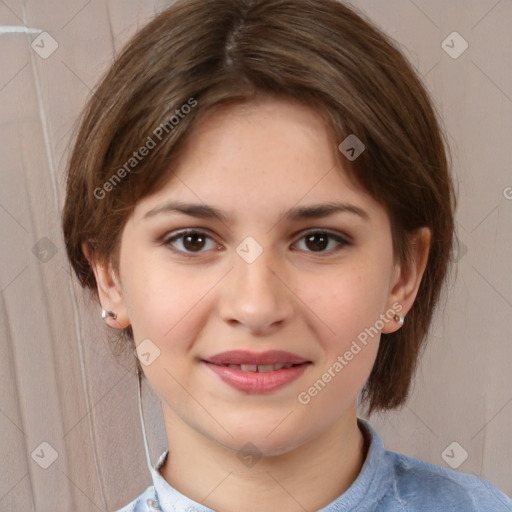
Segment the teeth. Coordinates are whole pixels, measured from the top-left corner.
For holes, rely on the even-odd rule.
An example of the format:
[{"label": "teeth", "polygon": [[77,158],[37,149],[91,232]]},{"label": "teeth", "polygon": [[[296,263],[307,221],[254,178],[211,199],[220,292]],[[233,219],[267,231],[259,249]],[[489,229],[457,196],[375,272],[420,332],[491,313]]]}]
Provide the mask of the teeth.
[{"label": "teeth", "polygon": [[231,369],[232,368],[247,372],[259,372],[261,373],[275,371],[292,367],[294,365],[291,363],[284,364],[274,364],[262,365],[248,364],[236,365],[232,364],[228,365]]},{"label": "teeth", "polygon": [[239,366],[242,371],[245,371],[256,372],[258,369],[257,365],[251,364],[244,364]]},{"label": "teeth", "polygon": [[275,370],[291,368],[294,365],[291,363],[287,363],[285,364],[278,364],[274,365]]},{"label": "teeth", "polygon": [[269,372],[274,371],[274,365],[270,364],[266,365],[258,365],[258,372]]}]

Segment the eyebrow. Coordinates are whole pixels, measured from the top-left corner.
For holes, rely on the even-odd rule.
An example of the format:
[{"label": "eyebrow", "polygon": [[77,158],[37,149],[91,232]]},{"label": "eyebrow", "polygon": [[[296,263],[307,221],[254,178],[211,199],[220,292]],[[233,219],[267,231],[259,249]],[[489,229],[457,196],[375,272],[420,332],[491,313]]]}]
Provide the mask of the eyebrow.
[{"label": "eyebrow", "polygon": [[[369,220],[369,214],[361,208],[353,204],[348,203],[344,203],[326,202],[328,203],[315,204],[307,206],[301,206],[290,209],[281,216],[287,221],[296,222],[302,220],[322,218],[330,216],[339,213],[350,213],[358,216],[367,221]],[[208,219],[216,219],[226,224],[230,219],[229,215],[215,207],[204,204],[200,204],[186,203],[178,201],[168,201],[156,207],[143,214],[144,219],[153,217],[160,214],[179,213],[194,217]]]}]

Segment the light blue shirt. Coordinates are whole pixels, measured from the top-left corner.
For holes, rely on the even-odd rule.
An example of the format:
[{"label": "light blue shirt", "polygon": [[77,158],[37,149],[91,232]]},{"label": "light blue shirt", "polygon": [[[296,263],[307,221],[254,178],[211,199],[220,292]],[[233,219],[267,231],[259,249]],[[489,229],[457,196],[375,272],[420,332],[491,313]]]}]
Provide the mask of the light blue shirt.
[{"label": "light blue shirt", "polygon": [[[512,500],[489,482],[478,477],[438,466],[397,453],[385,450],[382,439],[366,420],[358,418],[359,427],[365,428],[370,438],[370,444],[366,459],[357,478],[348,489],[337,498],[317,512],[512,512]],[[150,467],[153,483],[141,495],[117,512],[212,512],[212,510],[194,501],[176,490],[165,481],[159,472],[168,454],[167,450],[162,454],[155,467]]]}]

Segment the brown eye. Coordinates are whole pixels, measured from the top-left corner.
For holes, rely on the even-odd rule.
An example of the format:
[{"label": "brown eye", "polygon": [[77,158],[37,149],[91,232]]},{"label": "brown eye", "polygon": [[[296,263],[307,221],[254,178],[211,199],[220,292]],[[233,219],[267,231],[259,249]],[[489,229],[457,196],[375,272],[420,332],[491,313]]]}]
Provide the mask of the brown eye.
[{"label": "brown eye", "polygon": [[162,242],[163,245],[169,245],[174,250],[178,252],[189,253],[197,253],[206,252],[202,250],[208,245],[207,242],[211,241],[210,249],[218,248],[218,245],[214,242],[210,236],[200,231],[190,230],[186,230],[177,233],[170,237],[166,237]]},{"label": "brown eye", "polygon": [[315,251],[319,250],[322,251],[328,246],[329,241],[329,237],[322,233],[318,233],[310,235],[305,237],[307,247]]},{"label": "brown eye", "polygon": [[[304,240],[307,252],[328,253],[341,249],[343,246],[350,245],[350,242],[341,236],[337,234],[326,231],[320,231],[319,230],[310,232],[303,236],[301,240]],[[325,249],[330,246],[334,245],[334,247],[326,251]],[[333,244],[330,242],[332,241],[336,242]]]},{"label": "brown eye", "polygon": [[195,233],[197,234],[190,234],[183,236],[183,246],[188,250],[193,251],[200,250],[204,245],[205,241],[205,237],[201,234]]}]

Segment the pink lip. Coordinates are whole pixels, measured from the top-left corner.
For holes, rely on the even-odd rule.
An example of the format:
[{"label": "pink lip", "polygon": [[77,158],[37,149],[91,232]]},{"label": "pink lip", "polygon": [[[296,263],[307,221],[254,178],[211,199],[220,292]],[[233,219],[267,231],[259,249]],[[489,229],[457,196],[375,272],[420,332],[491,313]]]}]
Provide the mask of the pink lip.
[{"label": "pink lip", "polygon": [[[216,354],[203,361],[209,369],[215,373],[226,383],[238,390],[250,394],[258,394],[276,390],[292,382],[302,375],[311,362],[295,354],[283,351],[269,351],[260,353],[238,350]],[[247,372],[227,366],[243,364],[261,365],[280,364],[293,364],[298,366],[267,372]]]},{"label": "pink lip", "polygon": [[273,364],[284,364],[288,363],[295,364],[300,364],[308,362],[307,360],[297,355],[290,352],[273,350],[259,353],[239,350],[234,350],[217,354],[206,359],[205,362],[212,363],[216,365],[223,365],[234,364],[238,365],[245,364],[254,364],[258,365]]},{"label": "pink lip", "polygon": [[245,372],[231,367],[213,364],[205,361],[203,362],[226,383],[236,389],[249,394],[259,394],[276,390],[290,383],[301,376],[304,371],[308,368],[309,363],[305,363],[289,368],[273,371],[261,373],[257,372]]}]

